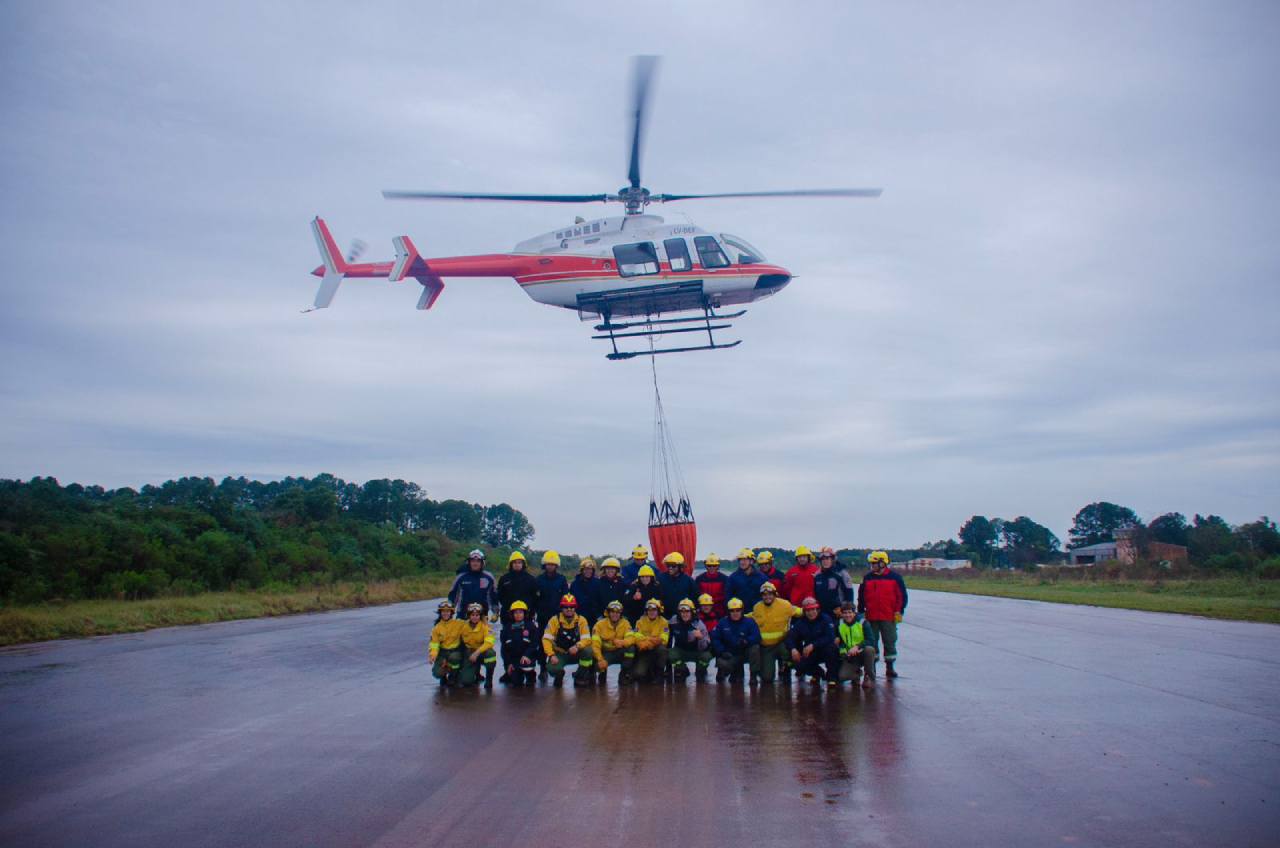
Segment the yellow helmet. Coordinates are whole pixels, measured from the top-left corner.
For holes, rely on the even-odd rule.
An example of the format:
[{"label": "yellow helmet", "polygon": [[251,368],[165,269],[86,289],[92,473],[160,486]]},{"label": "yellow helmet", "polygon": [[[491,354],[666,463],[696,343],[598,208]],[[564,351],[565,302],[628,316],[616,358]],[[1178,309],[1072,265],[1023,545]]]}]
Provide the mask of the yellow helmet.
[{"label": "yellow helmet", "polygon": [[681,599],[677,605],[677,610],[688,610],[692,612],[695,608],[693,602],[688,599]]},{"label": "yellow helmet", "polygon": [[561,564],[561,559],[559,553],[553,550],[548,550],[542,555],[541,560],[542,565],[554,564],[558,566]]},{"label": "yellow helmet", "polygon": [[655,598],[647,601],[645,605],[645,609],[657,609],[660,613],[662,610],[662,605],[661,601]]},{"label": "yellow helmet", "polygon": [[638,571],[638,576],[644,576],[655,577],[655,571],[650,565],[646,565],[641,567]]},{"label": "yellow helmet", "polygon": [[796,549],[795,553],[796,557],[803,556],[808,556],[812,558],[812,552],[810,548],[806,546],[802,545]]},{"label": "yellow helmet", "polygon": [[756,560],[756,553],[750,548],[744,547],[738,552],[737,557],[739,559],[745,559]]},{"label": "yellow helmet", "polygon": [[596,569],[597,565],[594,559],[590,557],[580,560],[579,570],[587,568]]},{"label": "yellow helmet", "polygon": [[632,552],[632,559],[647,559],[649,555],[649,550],[642,545],[637,545]]},{"label": "yellow helmet", "polygon": [[714,605],[714,600],[711,595],[704,593],[699,596],[697,600],[700,606],[705,605]]},{"label": "yellow helmet", "polygon": [[624,607],[620,601],[615,600],[608,603],[605,610],[611,611],[615,611],[622,612]]},{"label": "yellow helmet", "polygon": [[676,551],[668,554],[664,557],[663,562],[666,565],[671,565],[673,564],[682,566],[686,563],[682,553]]},{"label": "yellow helmet", "polygon": [[704,560],[704,565],[720,565],[721,561],[719,557],[714,553],[709,553]]},{"label": "yellow helmet", "polygon": [[771,551],[763,550],[758,554],[757,558],[758,564],[765,564],[772,563],[774,557]]},{"label": "yellow helmet", "polygon": [[601,566],[601,570],[608,568],[621,569],[621,564],[618,558],[610,556],[603,560]]},{"label": "yellow helmet", "polygon": [[508,563],[510,564],[518,561],[527,563],[525,555],[519,550],[514,550],[509,556]]},{"label": "yellow helmet", "polygon": [[727,609],[731,611],[734,610],[741,610],[744,608],[744,604],[742,600],[735,597],[729,600],[727,604]]},{"label": "yellow helmet", "polygon": [[518,600],[512,603],[508,609],[509,613],[518,610],[528,611],[528,606],[524,601]]},{"label": "yellow helmet", "polygon": [[868,557],[868,562],[873,565],[882,563],[887,565],[890,561],[889,555],[884,550],[878,550],[872,552]]}]

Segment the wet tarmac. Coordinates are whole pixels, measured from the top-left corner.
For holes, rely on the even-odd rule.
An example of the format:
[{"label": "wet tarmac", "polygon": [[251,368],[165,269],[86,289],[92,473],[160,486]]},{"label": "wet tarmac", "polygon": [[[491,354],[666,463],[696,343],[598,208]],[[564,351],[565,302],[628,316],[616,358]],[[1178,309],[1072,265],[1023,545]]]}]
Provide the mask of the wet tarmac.
[{"label": "wet tarmac", "polygon": [[439,692],[422,661],[433,604],[417,604],[27,646],[0,652],[0,846],[451,845],[777,844],[972,845],[1278,845],[1280,835],[1280,627],[1134,612],[916,592],[900,642],[902,679],[867,692],[684,686]]}]

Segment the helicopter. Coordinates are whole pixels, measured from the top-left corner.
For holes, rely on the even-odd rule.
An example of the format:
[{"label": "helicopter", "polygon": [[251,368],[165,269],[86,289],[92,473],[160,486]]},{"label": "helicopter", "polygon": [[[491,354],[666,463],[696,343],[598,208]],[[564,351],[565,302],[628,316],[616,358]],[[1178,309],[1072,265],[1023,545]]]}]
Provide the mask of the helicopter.
[{"label": "helicopter", "polygon": [[[323,263],[311,273],[323,278],[310,311],[329,307],[343,279],[375,278],[398,282],[412,276],[423,288],[416,309],[429,311],[440,297],[447,277],[511,277],[536,302],[576,311],[582,321],[597,320],[594,338],[611,344],[610,360],[736,347],[742,340],[724,341],[716,337],[747,310],[723,311],[775,295],[794,278],[785,267],[768,262],[760,251],[735,234],[708,231],[691,223],[670,223],[646,210],[650,205],[697,199],[781,197],[880,197],[880,188],[813,189],[702,194],[655,194],[641,184],[640,158],[649,96],[658,58],[640,55],[634,61],[631,140],[627,184],[612,194],[522,194],[384,190],[387,199],[581,204],[597,202],[622,204],[624,215],[587,220],[577,215],[573,223],[518,243],[510,253],[432,258],[424,258],[407,234],[393,238],[395,257],[392,261],[358,263],[342,255],[324,220],[317,216],[311,225]],[[653,338],[686,334],[706,334],[705,342],[656,347]],[[629,340],[648,339],[648,348],[624,349]]]}]

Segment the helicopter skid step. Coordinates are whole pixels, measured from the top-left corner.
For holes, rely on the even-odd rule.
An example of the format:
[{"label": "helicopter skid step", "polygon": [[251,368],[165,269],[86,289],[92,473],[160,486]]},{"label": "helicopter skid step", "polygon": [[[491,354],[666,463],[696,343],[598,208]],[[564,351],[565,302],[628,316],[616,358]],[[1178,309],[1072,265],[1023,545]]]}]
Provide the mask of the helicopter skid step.
[{"label": "helicopter skid step", "polygon": [[705,350],[716,350],[732,348],[741,344],[741,340],[737,340],[727,343],[650,350],[617,352],[606,354],[606,358],[610,360],[623,360],[641,356],[653,356],[661,354],[687,352]]},{"label": "helicopter skid step", "polygon": [[711,325],[703,324],[695,327],[667,328],[623,333],[609,333],[591,336],[595,339],[616,339],[642,337],[651,337],[693,332],[705,332],[723,329],[728,329],[733,325],[727,324],[719,324]]}]

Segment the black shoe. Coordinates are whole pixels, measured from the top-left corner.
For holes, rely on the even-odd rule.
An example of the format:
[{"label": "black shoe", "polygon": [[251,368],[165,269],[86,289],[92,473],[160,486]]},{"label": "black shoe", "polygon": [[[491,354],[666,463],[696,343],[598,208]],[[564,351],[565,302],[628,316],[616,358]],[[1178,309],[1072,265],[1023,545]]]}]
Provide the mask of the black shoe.
[{"label": "black shoe", "polygon": [[707,670],[699,668],[695,673],[695,681],[699,683],[705,683],[707,679]]},{"label": "black shoe", "polygon": [[726,675],[725,671],[717,670],[716,675],[716,683],[721,683],[725,681]]},{"label": "black shoe", "polygon": [[893,679],[899,677],[898,673],[894,670],[894,661],[886,661],[886,678]]},{"label": "black shoe", "polygon": [[625,685],[633,683],[634,677],[628,672],[624,671],[619,673],[619,684]]},{"label": "black shoe", "polygon": [[554,675],[553,684],[554,688],[559,688],[563,687],[564,677],[563,673]]},{"label": "black shoe", "polygon": [[601,671],[597,673],[597,682],[601,685],[607,684],[607,671]]},{"label": "black shoe", "polygon": [[792,681],[792,677],[790,672],[785,672],[781,677],[781,685],[785,687],[790,688]]},{"label": "black shoe", "polygon": [[680,666],[675,669],[674,674],[677,679],[682,680],[686,679],[689,675],[689,671],[688,668],[684,666]]},{"label": "black shoe", "polygon": [[749,684],[752,686],[757,686],[759,682],[759,678],[757,674],[753,673],[750,675]]},{"label": "black shoe", "polygon": [[545,667],[542,667],[538,673],[538,680],[541,682],[545,682],[548,678],[549,674]]},{"label": "black shoe", "polygon": [[511,682],[511,677],[509,673],[505,673],[498,678],[498,682],[503,684],[507,684]]}]

